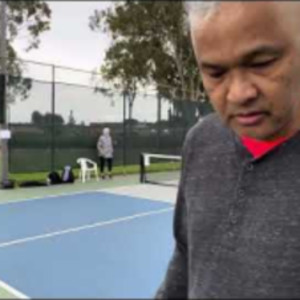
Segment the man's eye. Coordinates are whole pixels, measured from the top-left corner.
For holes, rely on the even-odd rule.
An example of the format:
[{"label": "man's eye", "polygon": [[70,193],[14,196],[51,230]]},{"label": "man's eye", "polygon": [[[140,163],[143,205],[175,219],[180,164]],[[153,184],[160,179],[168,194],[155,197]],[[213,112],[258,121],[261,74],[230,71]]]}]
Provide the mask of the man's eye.
[{"label": "man's eye", "polygon": [[268,60],[256,62],[253,62],[251,65],[252,68],[262,68],[270,66],[276,59],[270,59]]},{"label": "man's eye", "polygon": [[213,78],[217,79],[222,77],[225,73],[225,71],[223,70],[215,70],[217,71],[212,71],[208,72],[208,75],[212,78]]}]

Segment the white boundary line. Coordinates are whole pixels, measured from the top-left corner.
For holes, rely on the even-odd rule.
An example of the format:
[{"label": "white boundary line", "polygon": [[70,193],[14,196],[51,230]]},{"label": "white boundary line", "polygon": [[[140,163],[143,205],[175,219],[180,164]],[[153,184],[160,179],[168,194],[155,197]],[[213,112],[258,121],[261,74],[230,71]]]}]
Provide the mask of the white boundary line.
[{"label": "white boundary line", "polygon": [[21,244],[38,240],[52,237],[71,233],[78,232],[84,230],[90,229],[92,228],[105,226],[117,223],[124,222],[135,219],[148,216],[160,214],[170,211],[174,209],[174,207],[170,207],[172,208],[168,208],[159,210],[150,211],[142,213],[124,217],[119,218],[102,222],[99,222],[81,226],[67,229],[46,234],[38,235],[10,241],[6,242],[0,243],[0,248],[3,248],[15,245]]},{"label": "white boundary line", "polygon": [[25,199],[9,200],[6,202],[2,202],[1,201],[0,206],[6,205],[9,205],[22,202],[26,202],[38,200],[42,200],[50,198],[58,198],[62,196],[69,196],[73,195],[91,193],[99,192],[103,191],[100,189],[96,189],[98,190],[92,190],[73,192],[67,193],[63,193],[48,195],[41,195],[30,198]]},{"label": "white boundary line", "polygon": [[17,297],[15,298],[24,299],[30,299],[29,297],[12,287],[4,282],[0,280],[0,288],[2,288],[9,293],[14,295],[15,296]]},{"label": "white boundary line", "polygon": [[100,189],[88,190],[83,190],[79,191],[62,193],[46,195],[41,195],[35,196],[31,198],[26,198],[13,200],[9,200],[6,202],[0,202],[0,207],[4,205],[10,205],[16,203],[34,201],[39,200],[43,200],[49,198],[58,198],[62,196],[67,196],[90,193],[101,192],[107,193],[106,192],[111,189],[112,191],[111,190],[112,194],[115,188],[122,187],[126,187],[131,185],[126,184],[124,185],[117,186],[98,188]]}]

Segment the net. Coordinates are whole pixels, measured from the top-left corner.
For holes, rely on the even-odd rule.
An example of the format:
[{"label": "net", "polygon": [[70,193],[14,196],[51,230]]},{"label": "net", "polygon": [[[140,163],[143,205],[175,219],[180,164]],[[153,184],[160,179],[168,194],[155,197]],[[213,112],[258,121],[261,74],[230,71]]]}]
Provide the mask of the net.
[{"label": "net", "polygon": [[179,182],[181,166],[181,156],[177,155],[156,154],[150,153],[142,153],[140,156],[140,182],[143,183],[157,184],[161,185],[174,186],[178,186]]}]

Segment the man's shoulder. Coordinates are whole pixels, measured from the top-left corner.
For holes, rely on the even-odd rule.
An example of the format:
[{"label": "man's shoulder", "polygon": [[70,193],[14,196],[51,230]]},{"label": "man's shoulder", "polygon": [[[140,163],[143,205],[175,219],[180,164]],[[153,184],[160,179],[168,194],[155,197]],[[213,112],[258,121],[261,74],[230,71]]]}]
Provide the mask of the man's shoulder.
[{"label": "man's shoulder", "polygon": [[212,113],[199,120],[189,131],[187,135],[187,140],[192,140],[202,142],[219,142],[225,139],[228,139],[228,136],[231,136],[231,131],[225,126],[216,113]]},{"label": "man's shoulder", "polygon": [[231,149],[235,148],[236,139],[235,141],[236,136],[231,129],[224,125],[222,121],[216,113],[212,113],[204,118],[198,122],[191,128],[186,136],[184,143],[183,150],[183,156],[187,158],[195,157],[195,155],[199,158],[199,154],[203,159],[207,155],[211,156],[216,154],[218,156],[228,152]]}]

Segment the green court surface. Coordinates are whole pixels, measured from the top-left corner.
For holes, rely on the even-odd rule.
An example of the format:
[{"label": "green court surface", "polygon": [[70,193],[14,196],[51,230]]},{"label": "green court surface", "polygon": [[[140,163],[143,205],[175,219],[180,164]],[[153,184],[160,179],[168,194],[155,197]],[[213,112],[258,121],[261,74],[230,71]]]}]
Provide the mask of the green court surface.
[{"label": "green court surface", "polygon": [[37,198],[53,195],[57,195],[67,193],[72,193],[84,191],[91,191],[105,188],[136,184],[139,182],[138,174],[134,174],[132,175],[124,175],[116,176],[111,180],[104,180],[100,179],[99,181],[92,179],[84,183],[77,180],[74,184],[67,184],[57,185],[42,187],[33,187],[19,188],[3,190],[0,189],[0,203],[11,201],[16,201],[26,199]]},{"label": "green court surface", "polygon": [[16,299],[16,297],[8,292],[7,292],[4,290],[0,289],[0,298],[3,299]]},{"label": "green court surface", "polygon": [[25,299],[26,297],[5,284],[4,282],[0,281],[0,299]]},{"label": "green court surface", "polygon": [[3,299],[16,299],[16,296],[15,296],[7,291],[6,291],[2,288],[0,288],[0,298]]}]

